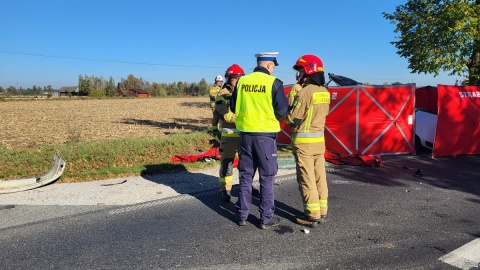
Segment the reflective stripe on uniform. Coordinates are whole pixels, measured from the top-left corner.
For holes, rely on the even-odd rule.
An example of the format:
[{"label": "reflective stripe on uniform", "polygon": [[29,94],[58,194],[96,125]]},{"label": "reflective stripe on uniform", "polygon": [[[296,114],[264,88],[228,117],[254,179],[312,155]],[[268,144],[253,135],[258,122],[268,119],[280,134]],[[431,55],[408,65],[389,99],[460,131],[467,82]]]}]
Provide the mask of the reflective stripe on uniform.
[{"label": "reflective stripe on uniform", "polygon": [[240,137],[240,135],[239,130],[238,130],[234,128],[221,128],[221,133],[222,137]]},{"label": "reflective stripe on uniform", "polygon": [[219,182],[222,183],[232,183],[233,181],[233,176],[226,176],[224,177],[219,177]]},{"label": "reflective stripe on uniform", "polygon": [[313,107],[310,107],[307,112],[307,116],[306,117],[304,131],[305,133],[309,133],[311,124],[312,123]]},{"label": "reflective stripe on uniform", "polygon": [[292,106],[298,108],[300,108],[301,104],[299,101],[295,100]]},{"label": "reflective stripe on uniform", "polygon": [[304,209],[310,212],[317,211],[321,210],[320,209],[320,205],[317,201],[317,203],[313,203],[309,204],[309,203],[304,204]]},{"label": "reflective stripe on uniform", "polygon": [[297,143],[314,143],[323,142],[325,141],[324,132],[314,132],[310,133],[293,133],[292,142]]},{"label": "reflective stripe on uniform", "polygon": [[321,200],[319,201],[320,207],[327,207],[328,205],[327,200]]},{"label": "reflective stripe on uniform", "polygon": [[221,132],[230,133],[228,134],[235,133],[239,133],[240,131],[234,128],[223,128],[222,127]]},{"label": "reflective stripe on uniform", "polygon": [[238,133],[226,133],[222,132],[221,135],[223,137],[228,137],[232,138],[230,137],[236,137],[234,138],[239,137],[240,137],[240,134]]}]

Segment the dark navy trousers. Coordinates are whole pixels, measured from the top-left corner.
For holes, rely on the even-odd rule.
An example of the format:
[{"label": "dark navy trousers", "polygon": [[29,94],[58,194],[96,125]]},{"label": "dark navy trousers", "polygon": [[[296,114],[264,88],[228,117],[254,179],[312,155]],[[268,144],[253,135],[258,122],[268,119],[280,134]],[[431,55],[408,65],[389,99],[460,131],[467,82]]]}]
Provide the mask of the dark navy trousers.
[{"label": "dark navy trousers", "polygon": [[277,143],[275,138],[264,136],[258,136],[247,134],[241,134],[239,148],[239,161],[238,168],[240,176],[240,188],[238,200],[236,204],[237,214],[237,219],[246,220],[249,214],[249,210],[252,200],[252,184],[255,173],[258,169],[259,174],[260,190],[260,198],[261,200],[259,209],[261,222],[265,224],[269,223],[272,219],[275,208],[274,203],[274,193],[273,189],[275,176],[278,170],[277,155]]}]

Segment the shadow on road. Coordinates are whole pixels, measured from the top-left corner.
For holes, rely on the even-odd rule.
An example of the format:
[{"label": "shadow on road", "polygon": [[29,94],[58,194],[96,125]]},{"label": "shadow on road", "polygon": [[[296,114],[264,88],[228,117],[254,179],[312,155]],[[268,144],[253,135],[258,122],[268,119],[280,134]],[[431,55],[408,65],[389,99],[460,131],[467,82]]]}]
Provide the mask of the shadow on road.
[{"label": "shadow on road", "polygon": [[[237,201],[239,190],[239,185],[235,184],[232,188],[232,198],[230,202],[224,202],[221,198],[221,193],[218,187],[218,177],[201,173],[189,173],[182,164],[177,164],[170,168],[178,173],[170,173],[158,174],[159,169],[165,170],[165,165],[148,165],[142,174],[143,178],[158,184],[162,184],[168,186],[180,194],[187,194],[193,196],[206,206],[217,213],[217,214],[234,223],[235,223],[235,202]],[[301,211],[280,201],[276,198],[275,203],[275,215],[292,222],[295,222],[295,216],[303,213]],[[252,197],[251,213],[247,221],[257,227],[260,223],[258,210],[260,203],[260,198],[259,195]],[[292,196],[298,196],[299,203],[301,199],[298,189],[294,189],[290,192],[296,193]],[[290,229],[280,227],[279,232],[286,232]],[[277,176],[276,179],[277,182],[281,181],[283,177],[289,176]],[[258,182],[254,182],[254,188],[258,190]]]},{"label": "shadow on road", "polygon": [[[468,155],[433,159],[430,155],[423,153],[422,154],[381,157],[385,167],[371,167],[340,165],[329,164],[327,168],[327,178],[329,182],[340,181],[355,182],[388,187],[406,187],[416,184],[428,185],[444,189],[461,191],[478,197],[468,199],[469,201],[480,204],[480,172],[478,168],[480,164],[480,155]],[[232,202],[222,202],[218,187],[218,177],[201,173],[189,173],[181,163],[169,168],[177,173],[149,174],[153,171],[158,172],[158,165],[149,165],[142,175],[147,180],[170,187],[180,194],[187,194],[193,196],[210,209],[235,224],[235,203],[237,199],[239,187],[235,184],[232,190]],[[283,203],[281,197],[276,195],[275,206],[276,206],[275,215],[295,223],[294,216],[302,214],[301,205],[301,199],[298,189],[289,188],[287,196],[289,196],[289,203]],[[258,208],[260,204],[259,196],[254,196],[252,200],[251,213],[247,221],[257,227],[260,222]],[[277,232],[287,232],[293,228],[283,227]],[[276,176],[276,183],[281,182],[283,176]],[[288,205],[292,202],[299,202],[294,205]],[[285,196],[285,190],[282,190],[283,196]],[[160,166],[164,168],[165,164]]]},{"label": "shadow on road", "polygon": [[480,196],[480,159],[480,155],[467,155],[433,158],[427,153],[422,153],[417,155],[407,155],[383,157],[384,167],[338,166],[329,167],[329,180],[334,179],[342,179],[361,182],[370,184],[386,186],[407,186],[412,182],[416,182],[446,189],[456,190]]}]

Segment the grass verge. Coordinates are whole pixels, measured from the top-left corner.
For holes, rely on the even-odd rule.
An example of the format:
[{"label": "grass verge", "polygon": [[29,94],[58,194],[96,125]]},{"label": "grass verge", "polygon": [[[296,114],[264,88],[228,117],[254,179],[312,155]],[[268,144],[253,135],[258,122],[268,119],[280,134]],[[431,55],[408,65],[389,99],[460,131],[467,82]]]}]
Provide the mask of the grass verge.
[{"label": "grass verge", "polygon": [[[148,137],[119,139],[94,142],[69,142],[64,144],[50,145],[38,145],[34,148],[9,149],[4,147],[0,147],[0,179],[7,180],[42,176],[48,171],[53,161],[54,154],[58,152],[66,161],[66,167],[62,176],[56,183],[81,182],[136,175],[179,172],[184,171],[194,171],[215,166],[219,162],[197,162],[184,164],[170,163],[171,156],[181,154],[196,154],[214,147],[218,146],[218,142],[211,134],[203,132],[194,132],[186,134],[172,134],[159,137]],[[291,156],[291,148],[287,146],[279,146],[278,151],[279,156]]]},{"label": "grass verge", "polygon": [[39,145],[33,148],[10,149],[0,146],[0,179],[6,180],[40,176],[46,173],[52,164],[54,155],[57,151],[66,161],[66,167],[62,177],[56,182],[79,182],[134,175],[187,171],[192,171],[212,166],[216,163],[199,162],[186,164],[172,164],[170,160],[171,156],[179,154],[195,154],[215,146],[214,139],[210,134],[199,132],[195,132],[187,134],[174,134],[158,137],[150,137],[119,139],[96,142],[72,142],[55,145]]}]

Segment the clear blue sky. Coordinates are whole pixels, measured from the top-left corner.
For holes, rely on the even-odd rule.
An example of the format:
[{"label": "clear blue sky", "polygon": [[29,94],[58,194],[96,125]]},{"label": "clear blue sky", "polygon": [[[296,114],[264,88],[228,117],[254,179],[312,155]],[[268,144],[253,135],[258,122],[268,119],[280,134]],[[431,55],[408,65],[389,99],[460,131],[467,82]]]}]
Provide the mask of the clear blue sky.
[{"label": "clear blue sky", "polygon": [[79,75],[84,75],[108,78],[112,76],[116,83],[131,74],[151,82],[199,82],[203,77],[211,84],[217,74],[223,75],[227,67],[234,63],[240,64],[248,74],[256,64],[254,54],[263,51],[279,51],[279,65],[273,74],[287,84],[294,82],[293,64],[302,54],[315,54],[323,60],[326,72],[349,77],[358,81],[379,84],[390,82],[415,83],[419,86],[455,83],[459,76],[451,77],[445,73],[438,76],[410,74],[407,60],[398,56],[395,48],[390,42],[395,40],[394,26],[382,16],[382,12],[392,13],[397,6],[407,1],[338,0],[334,1],[273,1],[269,0],[213,1],[99,0],[68,1],[64,0],[2,0],[0,6],[0,86],[29,87],[50,85],[56,89],[65,86],[77,85]]}]

